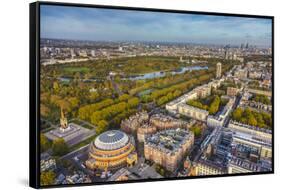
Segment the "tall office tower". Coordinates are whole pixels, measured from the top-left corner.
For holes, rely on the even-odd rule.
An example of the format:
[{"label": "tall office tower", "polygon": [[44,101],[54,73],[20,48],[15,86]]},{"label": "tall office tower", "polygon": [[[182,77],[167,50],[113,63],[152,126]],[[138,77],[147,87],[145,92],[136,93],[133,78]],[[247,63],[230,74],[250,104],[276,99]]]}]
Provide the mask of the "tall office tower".
[{"label": "tall office tower", "polygon": [[220,78],[221,76],[221,63],[219,62],[217,63],[216,74],[216,78]]}]

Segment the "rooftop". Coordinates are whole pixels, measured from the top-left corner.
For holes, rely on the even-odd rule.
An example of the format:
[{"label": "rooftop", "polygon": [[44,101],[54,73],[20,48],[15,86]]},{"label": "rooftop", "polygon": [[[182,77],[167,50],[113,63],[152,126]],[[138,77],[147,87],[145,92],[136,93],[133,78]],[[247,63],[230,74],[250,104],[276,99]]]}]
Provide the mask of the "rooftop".
[{"label": "rooftop", "polygon": [[98,136],[95,141],[94,144],[97,148],[104,150],[111,150],[118,149],[124,146],[128,143],[129,139],[128,134],[127,136],[124,132],[117,130],[111,130],[103,133]]},{"label": "rooftop", "polygon": [[185,142],[191,138],[193,138],[193,133],[190,133],[190,131],[185,129],[177,128],[178,129],[173,129],[162,131],[159,132],[153,135],[146,138],[145,143],[149,145],[154,146],[162,151],[169,153],[178,151],[178,150]]}]

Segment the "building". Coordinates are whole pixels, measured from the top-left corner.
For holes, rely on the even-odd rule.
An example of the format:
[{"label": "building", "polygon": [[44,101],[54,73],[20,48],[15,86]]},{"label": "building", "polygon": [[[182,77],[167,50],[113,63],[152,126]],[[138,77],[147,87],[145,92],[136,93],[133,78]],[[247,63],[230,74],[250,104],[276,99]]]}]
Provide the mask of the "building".
[{"label": "building", "polygon": [[250,73],[249,71],[249,78],[252,79],[260,79],[262,76],[262,72],[255,71],[251,71]]},{"label": "building", "polygon": [[255,109],[260,110],[267,112],[272,112],[272,105],[262,104],[264,103],[257,102],[250,100],[241,100],[239,106],[242,107],[247,107],[251,109]]},{"label": "building", "polygon": [[226,174],[226,169],[227,169],[223,163],[219,161],[216,161],[218,162],[209,159],[205,157],[203,157],[198,160],[196,164],[195,169],[196,176],[200,176],[215,175],[221,175]]},{"label": "building", "polygon": [[231,174],[247,173],[252,172],[264,172],[271,171],[271,163],[270,163],[266,161],[252,162],[248,160],[243,159],[236,157],[232,157],[228,165],[228,173]]},{"label": "building", "polygon": [[216,78],[221,78],[222,66],[222,65],[219,61],[216,66]]},{"label": "building", "polygon": [[230,96],[235,96],[239,93],[240,89],[232,87],[227,87],[227,95]]},{"label": "building", "polygon": [[233,106],[235,102],[235,98],[229,98],[228,102],[221,111],[218,112],[215,116],[211,115],[210,114],[207,118],[207,125],[210,127],[222,127],[225,123],[227,119],[228,118]]},{"label": "building", "polygon": [[236,145],[238,144],[246,146],[252,148],[257,149],[259,158],[262,159],[270,160],[272,157],[272,134],[270,130],[260,128],[252,126],[239,123],[234,121],[230,121],[228,128],[233,131],[233,135],[232,136],[233,140],[232,144]]},{"label": "building", "polygon": [[182,103],[178,105],[178,113],[179,113],[186,116],[202,121],[207,121],[207,118],[209,114],[209,112],[205,110],[188,105],[186,103]]},{"label": "building", "polygon": [[123,132],[118,130],[110,130],[112,131],[107,131],[99,135],[91,145],[90,144],[89,158],[86,162],[86,166],[91,169],[98,169],[104,171],[113,169],[117,169],[126,166],[131,166],[137,162],[137,155],[135,151],[134,139]]},{"label": "building", "polygon": [[137,136],[138,142],[144,142],[146,137],[149,135],[156,133],[157,130],[156,126],[154,126],[148,123],[145,123],[141,125],[137,130]]},{"label": "building", "polygon": [[[172,101],[166,104],[165,108],[170,112],[175,114],[178,113],[182,114],[183,112],[184,114],[185,110],[189,108],[189,107],[183,106],[185,107],[181,107],[186,104],[187,101],[196,99],[200,98],[204,98],[211,95],[211,88],[215,86],[216,87],[220,85],[220,82],[214,81],[211,82],[198,87],[197,87],[191,91]],[[189,106],[193,108],[190,109],[192,109],[195,107]],[[205,111],[204,109],[203,111]],[[181,111],[182,113],[180,113]]]},{"label": "building", "polygon": [[139,142],[144,142],[145,138],[150,135],[162,130],[173,129],[179,128],[188,129],[195,121],[186,122],[178,119],[176,119],[170,116],[166,115],[159,113],[161,114],[155,114],[151,116],[150,117],[148,122],[143,122],[137,129],[137,138]]},{"label": "building", "polygon": [[247,79],[248,75],[248,70],[247,69],[243,69],[239,68],[234,72],[234,76],[240,79]]},{"label": "building", "polygon": [[255,89],[248,89],[246,90],[250,93],[263,95],[267,96],[271,98],[272,96],[272,91],[267,91]]},{"label": "building", "polygon": [[155,126],[157,129],[158,130],[162,130],[176,128],[187,128],[189,127],[189,123],[183,121],[178,119],[176,119],[170,116],[162,114],[155,114],[151,116],[149,121],[151,125]]},{"label": "building", "polygon": [[146,159],[150,160],[164,167],[169,171],[176,171],[183,159],[186,154],[191,148],[194,142],[194,134],[187,129],[183,129],[177,128],[179,129],[172,129],[161,131],[145,139],[144,150],[144,154]]},{"label": "building", "polygon": [[258,139],[263,139],[264,141],[271,142],[272,140],[272,134],[271,130],[257,127],[248,125],[246,124],[241,123],[231,120],[228,125],[228,128],[237,133],[243,133],[258,137]]},{"label": "building", "polygon": [[95,50],[91,50],[91,56],[94,57],[96,56]]},{"label": "building", "polygon": [[204,98],[211,95],[211,85],[207,84],[200,86],[195,89],[194,90],[195,93],[197,93],[197,97],[200,98]]},{"label": "building", "polygon": [[232,132],[232,136],[231,149],[230,154],[231,154],[228,165],[228,173],[232,174],[243,173],[272,171],[272,135],[270,130],[265,129],[243,124],[236,122],[231,120],[228,127]]},{"label": "building", "polygon": [[134,134],[137,132],[138,127],[140,127],[143,123],[148,121],[149,117],[148,113],[145,111],[141,111],[143,112],[139,112],[125,120],[122,120],[121,125],[121,129],[127,133]]}]

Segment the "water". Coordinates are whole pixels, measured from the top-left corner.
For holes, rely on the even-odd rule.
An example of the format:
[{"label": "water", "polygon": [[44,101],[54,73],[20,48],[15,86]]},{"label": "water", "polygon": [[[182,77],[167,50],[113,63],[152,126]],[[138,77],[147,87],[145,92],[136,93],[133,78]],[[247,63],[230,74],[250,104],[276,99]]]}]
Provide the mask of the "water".
[{"label": "water", "polygon": [[174,75],[181,74],[185,73],[186,71],[203,70],[207,70],[208,68],[208,66],[191,66],[187,67],[183,67],[178,70],[174,71],[169,71],[165,72],[161,71],[148,73],[142,75],[129,77],[123,78],[125,80],[141,80],[157,78],[165,77],[168,74]]},{"label": "water", "polygon": [[[168,74],[173,75],[182,74],[188,71],[201,70],[207,70],[208,68],[208,66],[190,66],[186,67],[182,67],[179,69],[172,71],[160,71],[148,73],[140,75],[133,76],[121,78],[124,80],[131,80],[133,81],[138,80],[142,80],[158,78],[164,77]],[[61,82],[65,82],[67,83],[74,79],[65,77],[60,77],[58,78]],[[97,79],[79,79],[82,80],[84,82],[90,82],[97,81]]]}]

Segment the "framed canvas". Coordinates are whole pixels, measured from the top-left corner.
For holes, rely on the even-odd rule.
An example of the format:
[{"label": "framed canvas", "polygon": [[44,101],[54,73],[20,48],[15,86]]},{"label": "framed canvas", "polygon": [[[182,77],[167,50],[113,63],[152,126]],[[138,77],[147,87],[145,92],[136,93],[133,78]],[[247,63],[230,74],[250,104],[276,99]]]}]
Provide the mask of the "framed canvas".
[{"label": "framed canvas", "polygon": [[274,17],[270,16],[156,9],[46,2],[30,3],[30,187],[41,188],[124,183],[249,175],[274,173]]}]

